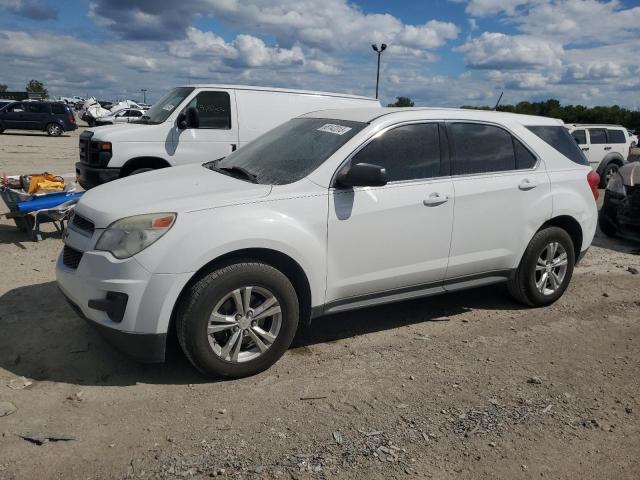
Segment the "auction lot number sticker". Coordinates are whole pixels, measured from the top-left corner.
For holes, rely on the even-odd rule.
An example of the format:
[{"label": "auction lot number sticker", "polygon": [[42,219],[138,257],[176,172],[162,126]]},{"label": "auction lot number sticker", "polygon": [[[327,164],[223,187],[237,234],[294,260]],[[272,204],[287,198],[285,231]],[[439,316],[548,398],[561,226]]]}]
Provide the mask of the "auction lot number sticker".
[{"label": "auction lot number sticker", "polygon": [[342,135],[346,133],[352,129],[349,127],[339,125],[335,124],[326,124],[317,129],[319,131],[331,133],[338,135]]}]

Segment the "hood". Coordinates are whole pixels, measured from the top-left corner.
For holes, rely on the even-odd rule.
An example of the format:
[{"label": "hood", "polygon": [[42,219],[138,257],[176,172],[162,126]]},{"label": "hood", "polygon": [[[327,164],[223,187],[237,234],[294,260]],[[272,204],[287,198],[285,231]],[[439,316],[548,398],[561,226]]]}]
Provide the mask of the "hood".
[{"label": "hood", "polygon": [[104,228],[118,219],[130,216],[151,213],[175,212],[179,214],[195,210],[247,203],[268,196],[271,191],[271,185],[254,184],[212,171],[198,164],[193,164],[179,167],[172,167],[128,177],[108,183],[87,191],[76,206],[76,212],[95,223],[96,228]]},{"label": "hood", "polygon": [[635,186],[640,184],[640,162],[634,161],[623,165],[625,166],[620,167],[619,172],[622,177],[624,185],[631,187]]},{"label": "hood", "polygon": [[[145,124],[129,122],[124,122],[112,125],[108,125],[92,128],[87,130],[94,132],[92,139],[98,141],[106,141],[114,143],[121,142],[157,142],[161,138],[163,143],[171,131],[165,123],[155,124]],[[114,151],[118,148],[114,145]]]}]

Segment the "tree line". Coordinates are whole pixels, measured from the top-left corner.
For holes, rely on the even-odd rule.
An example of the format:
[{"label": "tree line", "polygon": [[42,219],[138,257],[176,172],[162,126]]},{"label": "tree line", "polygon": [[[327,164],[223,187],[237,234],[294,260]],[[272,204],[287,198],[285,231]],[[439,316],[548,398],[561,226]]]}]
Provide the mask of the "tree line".
[{"label": "tree line", "polygon": [[[581,105],[562,105],[557,99],[547,99],[549,100],[538,102],[532,102],[524,101],[514,105],[498,105],[497,111],[543,116],[561,119],[566,123],[577,123],[610,124],[622,125],[632,130],[636,130],[640,129],[640,111],[630,110],[617,105],[609,106],[604,106],[588,107]],[[469,106],[463,106],[462,108],[490,110],[493,107],[485,106],[479,107]]]},{"label": "tree line", "polygon": [[[588,107],[581,105],[562,105],[557,99],[549,99],[545,101],[535,102],[523,101],[513,105],[498,105],[497,111],[543,116],[561,119],[566,123],[616,124],[624,126],[632,130],[640,130],[640,111],[627,109],[617,105]],[[397,102],[387,105],[391,107],[411,107],[415,104],[409,97],[397,97]],[[465,105],[460,108],[472,109],[493,110],[491,106],[473,106]]]}]

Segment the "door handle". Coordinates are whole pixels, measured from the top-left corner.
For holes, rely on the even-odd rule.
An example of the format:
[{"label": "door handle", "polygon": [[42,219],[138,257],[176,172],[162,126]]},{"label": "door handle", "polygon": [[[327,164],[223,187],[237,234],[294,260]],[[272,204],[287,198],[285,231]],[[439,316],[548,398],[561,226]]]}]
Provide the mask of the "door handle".
[{"label": "door handle", "polygon": [[536,187],[537,183],[528,179],[523,179],[518,186],[519,189],[523,191],[527,191],[532,189]]},{"label": "door handle", "polygon": [[449,200],[449,197],[445,195],[442,196],[438,193],[432,193],[428,198],[423,200],[423,205],[426,206],[438,206],[445,203]]},{"label": "door handle", "polygon": [[604,147],[604,150],[607,151],[612,149],[612,147],[608,146],[610,147]]},{"label": "door handle", "polygon": [[583,151],[589,151],[589,148],[587,147],[583,148],[580,149]]}]

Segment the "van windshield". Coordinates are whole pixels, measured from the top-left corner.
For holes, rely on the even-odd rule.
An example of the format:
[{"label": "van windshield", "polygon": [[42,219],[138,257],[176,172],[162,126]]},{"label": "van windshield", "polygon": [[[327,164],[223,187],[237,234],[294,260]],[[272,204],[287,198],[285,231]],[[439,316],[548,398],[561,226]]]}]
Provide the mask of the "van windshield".
[{"label": "van windshield", "polygon": [[223,159],[205,163],[205,167],[218,172],[256,183],[275,185],[289,184],[306,177],[355,135],[365,127],[367,123],[340,120],[309,118],[295,118],[268,132]]},{"label": "van windshield", "polygon": [[166,94],[157,102],[153,104],[153,105],[139,121],[132,123],[158,124],[164,122],[171,114],[195,88],[193,87],[177,87]]}]

